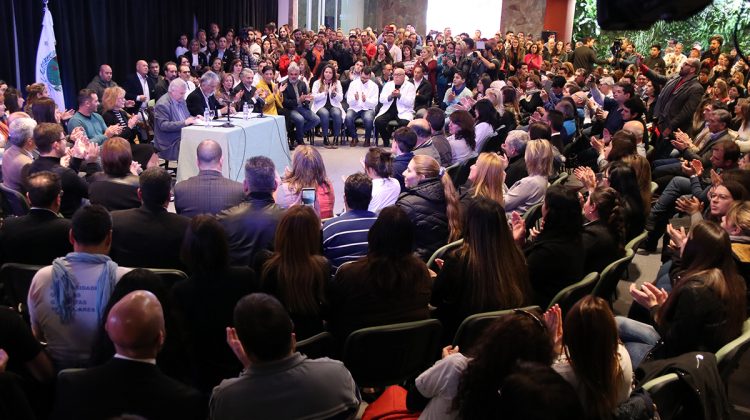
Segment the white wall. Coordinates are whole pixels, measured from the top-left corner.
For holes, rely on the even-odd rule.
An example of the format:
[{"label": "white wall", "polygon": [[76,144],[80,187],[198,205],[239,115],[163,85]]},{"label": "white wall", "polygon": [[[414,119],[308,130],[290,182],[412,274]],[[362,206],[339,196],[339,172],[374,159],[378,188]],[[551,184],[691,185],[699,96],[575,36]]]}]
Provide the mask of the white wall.
[{"label": "white wall", "polygon": [[502,4],[502,0],[428,0],[427,15],[427,32],[434,30],[442,32],[444,28],[450,27],[454,37],[459,34],[465,32],[472,36],[477,29],[481,30],[484,38],[494,36],[500,27]]},{"label": "white wall", "polygon": [[[364,6],[365,0],[341,0],[340,17],[339,25],[345,32],[353,28],[362,28],[364,25]],[[333,1],[335,0],[328,0]]]},{"label": "white wall", "polygon": [[278,6],[277,27],[286,24],[290,24],[293,23],[289,21],[289,16],[290,6],[291,0],[278,0]]}]

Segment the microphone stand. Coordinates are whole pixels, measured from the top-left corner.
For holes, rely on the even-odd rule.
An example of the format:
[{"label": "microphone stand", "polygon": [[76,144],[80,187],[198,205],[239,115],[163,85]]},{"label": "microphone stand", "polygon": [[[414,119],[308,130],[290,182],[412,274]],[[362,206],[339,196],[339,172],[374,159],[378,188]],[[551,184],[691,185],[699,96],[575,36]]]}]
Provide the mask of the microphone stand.
[{"label": "microphone stand", "polygon": [[235,125],[230,122],[230,115],[231,103],[227,103],[226,99],[222,99],[221,102],[222,105],[227,105],[227,110],[226,115],[227,119],[225,123],[220,126],[220,127],[227,128],[235,127]]}]

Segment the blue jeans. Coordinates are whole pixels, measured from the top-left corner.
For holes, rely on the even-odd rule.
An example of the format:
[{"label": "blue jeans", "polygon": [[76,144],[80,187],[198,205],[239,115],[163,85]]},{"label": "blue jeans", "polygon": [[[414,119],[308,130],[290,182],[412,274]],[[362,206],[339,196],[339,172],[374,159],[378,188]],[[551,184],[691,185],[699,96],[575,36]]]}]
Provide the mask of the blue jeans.
[{"label": "blue jeans", "polygon": [[324,107],[317,110],[317,115],[320,119],[322,134],[323,132],[324,137],[328,137],[329,133],[329,122],[331,118],[333,121],[333,135],[337,136],[340,135],[341,129],[343,122],[343,118],[342,113],[340,109],[336,107],[331,107],[330,110]]},{"label": "blue jeans", "polygon": [[659,288],[662,288],[668,292],[672,292],[672,285],[670,275],[670,271],[673,264],[672,260],[666,262],[660,267],[658,271],[655,285]]},{"label": "blue jeans", "polygon": [[616,316],[615,319],[617,326],[620,339],[628,351],[630,356],[633,369],[637,367],[645,357],[657,343],[661,337],[651,325],[646,324],[621,316]]},{"label": "blue jeans", "polygon": [[295,127],[295,139],[298,144],[303,144],[303,139],[304,133],[318,125],[320,122],[320,118],[307,107],[300,106],[296,109],[290,111],[289,114],[291,120]]},{"label": "blue jeans", "polygon": [[350,108],[347,112],[346,117],[346,127],[354,142],[358,140],[355,123],[357,118],[362,118],[365,130],[365,140],[371,141],[374,124],[375,113],[374,110],[369,110],[355,111]]},{"label": "blue jeans", "polygon": [[[669,219],[675,211],[675,204],[677,199],[682,196],[696,193],[698,191],[693,191],[693,187],[689,178],[680,176],[672,178],[651,210],[646,226],[649,231],[649,235],[648,240],[651,245],[656,246],[658,240],[664,233]],[[701,200],[705,200],[705,191],[701,194],[695,194]]]}]

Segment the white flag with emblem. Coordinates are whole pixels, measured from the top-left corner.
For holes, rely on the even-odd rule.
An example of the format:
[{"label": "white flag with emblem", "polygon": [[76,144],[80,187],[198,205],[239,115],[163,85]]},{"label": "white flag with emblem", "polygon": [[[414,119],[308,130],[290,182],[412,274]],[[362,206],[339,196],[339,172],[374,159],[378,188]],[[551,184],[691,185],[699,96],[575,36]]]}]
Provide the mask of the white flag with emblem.
[{"label": "white flag with emblem", "polygon": [[48,8],[45,7],[41,34],[36,59],[36,83],[45,83],[50,98],[53,99],[61,111],[66,110],[64,99],[62,85],[55,47],[56,42],[54,32],[52,16]]}]

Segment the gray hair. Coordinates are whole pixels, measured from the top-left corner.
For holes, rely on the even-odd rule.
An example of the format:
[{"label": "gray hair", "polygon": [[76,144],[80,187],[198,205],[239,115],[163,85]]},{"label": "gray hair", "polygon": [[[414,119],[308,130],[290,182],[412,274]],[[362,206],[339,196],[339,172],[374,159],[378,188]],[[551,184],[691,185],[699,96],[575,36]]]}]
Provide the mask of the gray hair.
[{"label": "gray hair", "polygon": [[513,130],[508,133],[506,138],[505,143],[510,147],[516,150],[519,154],[524,152],[526,144],[531,140],[528,133],[524,131],[520,130]]},{"label": "gray hair", "polygon": [[247,75],[253,75],[254,77],[254,73],[251,69],[247,68],[243,68],[243,69],[240,74],[240,76],[241,78],[246,76]]},{"label": "gray hair", "polygon": [[177,89],[179,88],[183,88],[187,89],[187,86],[185,81],[178,77],[171,81],[168,88],[168,92],[173,92]]},{"label": "gray hair", "polygon": [[15,146],[22,147],[25,141],[33,137],[33,133],[38,123],[34,119],[28,118],[19,118],[12,122],[9,128],[9,136],[8,141]]},{"label": "gray hair", "polygon": [[200,81],[201,86],[205,85],[209,83],[213,83],[217,84],[221,81],[220,80],[217,74],[211,71],[208,71],[201,76]]},{"label": "gray hair", "polygon": [[300,70],[299,65],[295,62],[291,62],[288,67],[287,69],[287,73],[293,71],[300,72]]}]

